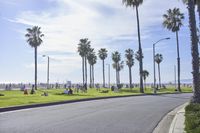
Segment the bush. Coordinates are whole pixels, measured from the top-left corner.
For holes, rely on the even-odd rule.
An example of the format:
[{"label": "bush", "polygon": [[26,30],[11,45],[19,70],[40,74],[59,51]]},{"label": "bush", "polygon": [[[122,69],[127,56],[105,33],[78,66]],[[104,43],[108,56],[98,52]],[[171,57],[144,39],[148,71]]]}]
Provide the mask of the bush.
[{"label": "bush", "polygon": [[186,110],[185,117],[185,131],[188,133],[200,133],[200,104],[190,104],[184,109]]}]

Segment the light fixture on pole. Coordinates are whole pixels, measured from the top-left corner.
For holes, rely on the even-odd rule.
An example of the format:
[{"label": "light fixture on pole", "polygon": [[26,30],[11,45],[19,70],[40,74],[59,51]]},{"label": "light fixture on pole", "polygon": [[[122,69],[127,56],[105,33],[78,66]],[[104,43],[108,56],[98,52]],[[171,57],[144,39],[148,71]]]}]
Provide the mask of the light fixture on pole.
[{"label": "light fixture on pole", "polygon": [[156,77],[155,74],[156,76],[155,67],[155,45],[160,42],[164,40],[168,40],[171,38],[167,37],[169,38],[163,38],[159,40],[153,44],[153,61],[154,75],[154,94],[156,94]]}]

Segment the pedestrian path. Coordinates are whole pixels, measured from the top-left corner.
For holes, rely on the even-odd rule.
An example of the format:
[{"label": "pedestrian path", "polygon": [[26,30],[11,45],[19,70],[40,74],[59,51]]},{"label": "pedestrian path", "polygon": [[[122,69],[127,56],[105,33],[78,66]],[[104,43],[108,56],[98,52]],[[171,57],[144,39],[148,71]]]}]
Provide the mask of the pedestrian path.
[{"label": "pedestrian path", "polygon": [[186,133],[184,130],[185,126],[184,121],[185,123],[185,107],[189,104],[187,103],[185,104],[181,107],[181,108],[176,114],[174,118],[170,127],[169,133]]},{"label": "pedestrian path", "polygon": [[185,107],[189,104],[187,103],[184,104],[176,108],[170,112],[159,122],[158,126],[154,129],[153,133],[187,133],[184,130],[185,124],[184,126],[185,118]]}]

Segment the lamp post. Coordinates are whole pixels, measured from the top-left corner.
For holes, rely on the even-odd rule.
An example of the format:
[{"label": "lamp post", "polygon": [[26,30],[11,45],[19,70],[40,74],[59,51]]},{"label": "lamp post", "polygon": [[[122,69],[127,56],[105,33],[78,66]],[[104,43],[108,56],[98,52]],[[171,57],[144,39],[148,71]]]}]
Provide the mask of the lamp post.
[{"label": "lamp post", "polygon": [[49,87],[49,67],[50,57],[46,55],[43,55],[43,57],[47,57],[48,61],[47,66],[47,90]]},{"label": "lamp post", "polygon": [[110,89],[110,64],[105,64],[108,65],[108,83]]},{"label": "lamp post", "polygon": [[176,82],[176,65],[174,65],[174,79],[175,91],[177,89]]},{"label": "lamp post", "polygon": [[154,94],[156,94],[156,77],[155,74],[156,76],[155,65],[155,45],[160,42],[164,40],[168,40],[171,38],[167,37],[169,38],[163,38],[159,40],[153,44],[153,61],[154,75]]}]

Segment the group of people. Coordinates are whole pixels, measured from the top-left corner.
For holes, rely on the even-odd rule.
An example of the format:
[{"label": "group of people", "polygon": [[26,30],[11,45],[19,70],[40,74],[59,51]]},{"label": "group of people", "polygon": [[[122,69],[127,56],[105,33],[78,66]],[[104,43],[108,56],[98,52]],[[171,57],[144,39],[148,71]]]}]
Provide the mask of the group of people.
[{"label": "group of people", "polygon": [[73,94],[73,91],[70,87],[68,90],[67,88],[64,92],[64,94],[71,95]]}]

